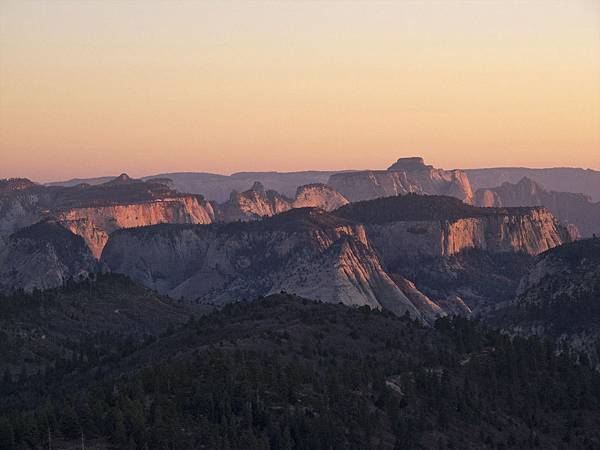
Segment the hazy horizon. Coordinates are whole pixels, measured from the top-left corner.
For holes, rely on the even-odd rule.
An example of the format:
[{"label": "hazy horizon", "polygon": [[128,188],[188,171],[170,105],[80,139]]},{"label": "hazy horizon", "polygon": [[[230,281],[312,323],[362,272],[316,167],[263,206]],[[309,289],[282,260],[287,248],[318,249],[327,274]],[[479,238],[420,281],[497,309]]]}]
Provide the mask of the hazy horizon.
[{"label": "hazy horizon", "polygon": [[[113,173],[107,173],[88,176],[81,176],[77,174],[60,178],[48,179],[36,179],[28,177],[33,181],[41,183],[47,183],[69,181],[73,179],[90,179],[112,177],[116,177],[124,173],[133,178],[142,178],[164,174],[177,173],[207,173],[228,176],[238,173],[249,172],[261,172],[265,173],[270,172],[284,173],[303,172],[309,172],[313,171],[318,172],[345,171],[374,170],[382,170],[387,168],[394,161],[390,161],[390,163],[381,167],[353,167],[355,168],[342,167],[326,169],[316,168],[312,168],[293,170],[279,170],[266,168],[265,170],[241,170],[226,172],[213,172],[202,170],[182,170],[158,171],[150,173],[137,173],[133,171],[122,170],[118,170]],[[505,168],[544,169],[578,169],[600,171],[600,169],[591,167],[571,166],[542,166],[538,167],[528,166],[492,166],[470,167],[439,167],[425,160],[426,164],[433,165],[434,167],[448,170],[459,169],[483,169],[496,168],[500,169]],[[17,174],[0,178],[16,178],[23,177]]]},{"label": "hazy horizon", "polygon": [[125,171],[133,177],[169,172],[209,172],[330,170],[384,168],[401,156],[422,155],[427,163],[445,169],[487,167],[578,167],[600,169],[600,1],[544,2],[328,2],[252,2],[26,2],[7,0],[0,2],[0,177],[24,176],[41,182],[115,175]]}]

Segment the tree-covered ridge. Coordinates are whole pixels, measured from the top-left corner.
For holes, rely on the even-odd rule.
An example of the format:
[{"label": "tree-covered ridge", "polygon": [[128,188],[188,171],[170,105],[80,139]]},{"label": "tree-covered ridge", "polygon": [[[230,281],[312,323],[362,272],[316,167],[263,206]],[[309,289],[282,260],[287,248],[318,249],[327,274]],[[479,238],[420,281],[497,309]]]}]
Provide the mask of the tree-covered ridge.
[{"label": "tree-covered ridge", "polygon": [[82,444],[126,448],[304,449],[371,448],[595,448],[600,446],[600,376],[584,366],[576,366],[567,356],[556,356],[552,346],[535,339],[512,339],[472,321],[458,318],[440,320],[435,329],[425,328],[409,320],[365,308],[356,309],[314,302],[283,294],[227,306],[223,310],[189,322],[186,326],[135,349],[123,349],[121,357],[94,368],[66,355],[59,374],[50,369],[43,375],[5,378],[0,409],[0,448],[47,447],[50,439],[54,447]]},{"label": "tree-covered ridge", "polygon": [[451,220],[455,219],[528,214],[536,208],[528,207],[506,208],[487,208],[477,207],[467,204],[456,198],[447,196],[409,194],[380,198],[373,200],[356,202],[343,206],[332,213],[346,219],[368,224],[373,223],[384,223],[400,221],[418,221]]},{"label": "tree-covered ridge", "polygon": [[59,246],[80,245],[85,248],[85,242],[83,238],[71,232],[55,221],[54,220],[46,219],[29,226],[20,229],[11,235],[11,239],[27,239],[39,242],[50,242]]},{"label": "tree-covered ridge", "polygon": [[538,256],[538,259],[551,258],[557,258],[563,260],[571,265],[575,265],[579,264],[585,260],[600,262],[600,238],[591,238],[587,239],[583,239],[564,244],[553,248],[545,252]]},{"label": "tree-covered ridge", "polygon": [[30,293],[16,292],[9,295],[0,295],[0,374],[7,370],[15,376],[23,372],[30,374],[41,373],[56,369],[56,365],[69,365],[76,361],[90,365],[101,365],[104,358],[114,358],[114,351],[128,342],[132,348],[147,339],[165,332],[168,328],[185,322],[190,312],[177,303],[133,282],[124,276],[115,274],[94,274],[94,280],[70,281],[63,287]]}]

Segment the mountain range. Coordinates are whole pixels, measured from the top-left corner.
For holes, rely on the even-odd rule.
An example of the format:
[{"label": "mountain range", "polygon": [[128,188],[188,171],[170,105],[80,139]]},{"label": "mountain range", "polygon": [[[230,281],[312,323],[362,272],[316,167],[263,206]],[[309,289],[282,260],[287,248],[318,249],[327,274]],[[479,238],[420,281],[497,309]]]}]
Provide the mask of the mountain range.
[{"label": "mountain range", "polygon": [[[173,187],[182,192],[186,192],[203,194],[207,199],[222,202],[227,200],[232,190],[242,191],[257,180],[268,189],[275,190],[289,197],[293,196],[298,186],[315,183],[327,184],[332,175],[360,170],[350,170],[285,172],[240,172],[228,175],[198,172],[175,172],[146,176],[141,179],[169,179],[173,181]],[[588,196],[595,202],[600,201],[600,171],[592,169],[572,168],[541,168],[501,167],[499,168],[459,169],[468,176],[472,190],[497,187],[506,182],[514,184],[525,177],[529,178],[551,190],[562,192],[581,193]],[[48,183],[49,186],[73,186],[83,183],[94,185],[101,184],[114,179],[117,175],[94,178],[79,178]],[[407,157],[399,160],[409,160],[422,159],[417,157]]]},{"label": "mountain range", "polygon": [[489,187],[472,181],[470,171],[438,169],[413,156],[399,159],[387,169],[337,172],[249,173],[224,176],[181,174],[135,179],[126,176],[46,186],[21,178],[0,180],[0,357],[0,448],[304,448],[595,448],[600,446],[600,318],[598,308],[600,257],[598,203],[587,194],[549,190],[530,177]]}]

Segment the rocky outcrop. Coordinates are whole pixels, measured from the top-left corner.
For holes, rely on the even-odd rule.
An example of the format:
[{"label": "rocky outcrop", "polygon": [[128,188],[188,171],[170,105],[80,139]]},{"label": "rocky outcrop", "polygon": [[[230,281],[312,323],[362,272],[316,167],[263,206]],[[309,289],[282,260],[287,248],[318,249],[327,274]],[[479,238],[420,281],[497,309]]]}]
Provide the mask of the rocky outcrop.
[{"label": "rocky outcrop", "polygon": [[113,180],[97,186],[82,184],[72,187],[47,187],[23,181],[6,180],[0,187],[0,243],[17,230],[47,218],[55,219],[71,231],[83,237],[95,256],[99,258],[110,233],[116,229],[164,223],[211,223],[214,219],[214,212],[211,204],[198,195],[182,194],[172,190],[164,181],[146,183],[123,174]]},{"label": "rocky outcrop", "polygon": [[433,307],[426,315],[419,311],[386,273],[376,253],[372,248],[362,225],[341,219],[317,209],[301,208],[258,221],[204,226],[162,225],[137,229],[121,230],[112,234],[102,256],[102,261],[113,271],[126,274],[148,286],[178,298],[220,304],[283,290],[328,302],[384,308],[400,315],[406,312],[424,321],[436,316],[438,309]]},{"label": "rocky outcrop", "polygon": [[523,276],[513,305],[499,312],[500,323],[518,334],[530,335],[534,334],[556,339],[559,349],[585,353],[595,367],[600,368],[600,283],[600,239],[585,239],[557,247],[538,256],[535,264],[528,273]]},{"label": "rocky outcrop", "polygon": [[44,221],[22,229],[10,236],[6,241],[4,247],[0,249],[0,291],[7,292],[20,289],[30,292],[35,289],[44,289],[61,286],[67,279],[84,277],[98,269],[98,264],[90,252],[82,238],[68,231],[55,222],[49,221]]},{"label": "rocky outcrop", "polygon": [[472,203],[473,195],[469,181],[465,173],[459,170],[448,171],[434,168],[429,165],[425,165],[422,158],[414,157],[410,158],[401,158],[386,170],[373,170],[332,174],[327,184],[353,202],[410,193],[417,193],[433,195],[447,195],[455,197],[468,203]]},{"label": "rocky outcrop", "polygon": [[264,186],[259,182],[255,182],[251,188],[241,193],[233,190],[228,201],[221,204],[215,204],[216,216],[218,221],[225,222],[256,220],[262,217],[269,217],[295,208],[312,207],[317,207],[326,211],[330,211],[348,203],[346,199],[335,190],[324,184],[311,184],[298,187],[294,200],[290,199],[272,190],[265,191]]},{"label": "rocky outcrop", "polygon": [[478,249],[494,253],[507,252],[522,252],[535,255],[568,241],[570,238],[565,228],[560,226],[550,212],[544,208],[479,208],[468,205],[449,197],[406,195],[352,204],[336,210],[335,214],[345,218],[365,223],[371,241],[386,263],[391,263],[394,258],[433,257],[451,256],[470,249]]},{"label": "rocky outcrop", "polygon": [[565,228],[559,225],[551,214],[543,208],[480,208],[465,204],[457,199],[449,197],[409,194],[346,205],[332,213],[347,219],[363,223],[370,241],[393,278],[399,275],[413,281],[421,292],[448,313],[470,314],[471,310],[478,312],[513,298],[522,270],[528,267],[533,256],[568,241],[570,237]]},{"label": "rocky outcrop", "polygon": [[[499,187],[476,190],[475,202],[478,206],[491,207],[536,206],[543,206],[549,209],[558,220],[565,224],[574,224],[583,237],[590,237],[595,233],[600,235],[600,203],[595,203],[586,195],[567,192],[548,191],[530,178],[525,177],[515,184],[505,182]],[[571,234],[576,234],[574,229]]]},{"label": "rocky outcrop", "polygon": [[190,195],[167,198],[136,204],[114,205],[74,208],[56,213],[57,220],[72,232],[83,237],[96,258],[99,258],[110,234],[117,229],[136,227],[165,223],[183,223],[204,224],[211,223],[214,219],[214,212],[210,203],[204,202],[202,198]]},{"label": "rocky outcrop", "polygon": [[326,211],[331,211],[336,209],[349,203],[345,197],[334,189],[325,184],[320,184],[310,184],[301,186],[297,189],[294,201],[292,203],[292,208],[315,207],[320,208]]},{"label": "rocky outcrop", "polygon": [[283,196],[272,190],[266,191],[260,182],[255,182],[250,189],[240,193],[234,190],[231,194],[227,202],[215,206],[217,213],[217,219],[222,222],[244,221],[253,220],[263,217],[269,217],[288,210],[291,208],[291,201]]}]

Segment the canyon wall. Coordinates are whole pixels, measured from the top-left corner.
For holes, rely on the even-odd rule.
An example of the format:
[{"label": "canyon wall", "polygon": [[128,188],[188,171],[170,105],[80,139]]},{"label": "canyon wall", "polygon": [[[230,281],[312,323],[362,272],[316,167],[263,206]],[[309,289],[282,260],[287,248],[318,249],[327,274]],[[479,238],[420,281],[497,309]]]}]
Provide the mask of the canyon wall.
[{"label": "canyon wall", "polygon": [[[328,302],[384,308],[401,315],[407,312],[417,319],[428,321],[424,316],[389,277],[371,246],[362,225],[348,222],[316,209],[293,209],[275,217],[252,222],[203,226],[163,225],[138,229],[123,229],[112,234],[102,256],[102,261],[113,271],[126,274],[139,281],[164,293],[194,301],[220,304],[284,290]],[[438,309],[430,311],[429,318],[438,315]]]},{"label": "canyon wall", "polygon": [[385,261],[391,261],[395,258],[432,257],[442,257],[451,256],[470,249],[478,249],[494,253],[501,252],[523,252],[533,256],[570,240],[565,230],[559,226],[551,213],[543,208],[531,208],[526,212],[484,217],[462,218],[450,220],[418,221],[400,221],[381,224],[367,224],[368,236]]},{"label": "canyon wall", "polygon": [[310,207],[317,207],[329,211],[341,207],[349,202],[345,197],[327,185],[321,184],[311,184],[298,187],[294,198],[288,198],[272,190],[265,191],[264,186],[259,182],[255,182],[250,189],[240,193],[233,191],[228,201],[220,204],[215,204],[215,208],[217,220],[221,222],[226,222],[256,220],[262,217],[269,217],[295,208]]},{"label": "canyon wall", "polygon": [[135,204],[115,205],[75,208],[55,213],[57,220],[69,230],[83,237],[96,258],[100,258],[101,254],[110,234],[117,229],[152,225],[162,223],[183,223],[204,224],[211,223],[215,217],[212,205],[195,196],[181,196],[153,201]]},{"label": "canyon wall", "polygon": [[70,278],[76,278],[85,277],[99,269],[98,263],[92,255],[81,237],[70,232],[55,222],[41,222],[24,228],[11,235],[0,250],[0,292],[9,292],[20,288],[29,293],[35,289],[46,289],[60,286]]},{"label": "canyon wall", "polygon": [[465,173],[459,170],[448,171],[434,168],[429,165],[425,165],[422,158],[415,157],[411,158],[401,158],[386,170],[372,170],[332,174],[327,184],[353,202],[410,193],[417,193],[433,195],[446,195],[455,197],[468,203],[472,203],[473,195],[468,178]]}]

